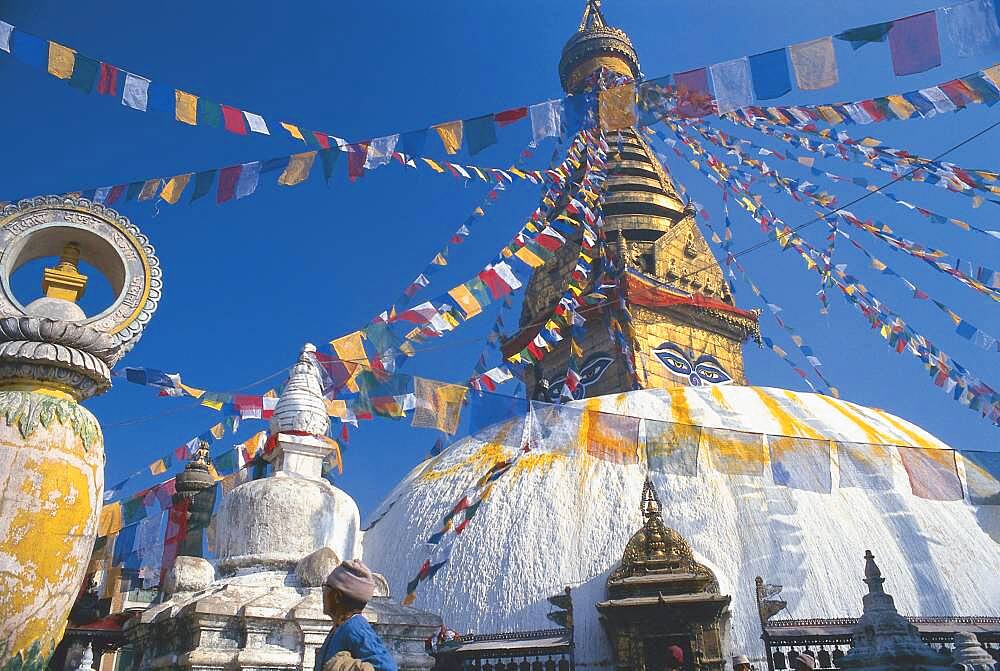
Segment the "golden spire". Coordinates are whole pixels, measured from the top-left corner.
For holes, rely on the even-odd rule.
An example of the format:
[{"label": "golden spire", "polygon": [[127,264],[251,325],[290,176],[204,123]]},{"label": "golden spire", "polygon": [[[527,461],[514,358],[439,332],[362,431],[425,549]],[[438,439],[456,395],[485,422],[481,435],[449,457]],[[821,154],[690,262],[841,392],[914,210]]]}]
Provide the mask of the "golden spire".
[{"label": "golden spire", "polygon": [[56,298],[76,303],[82,297],[87,284],[88,277],[79,272],[78,265],[82,251],[76,242],[69,242],[64,247],[59,261],[55,267],[44,269],[42,284],[42,291],[47,298]]}]

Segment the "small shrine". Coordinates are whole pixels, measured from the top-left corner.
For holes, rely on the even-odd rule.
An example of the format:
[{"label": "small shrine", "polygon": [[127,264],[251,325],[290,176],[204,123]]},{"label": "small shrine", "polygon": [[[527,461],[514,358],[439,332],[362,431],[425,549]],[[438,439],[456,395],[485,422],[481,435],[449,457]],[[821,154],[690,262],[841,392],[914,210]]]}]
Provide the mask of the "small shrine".
[{"label": "small shrine", "polygon": [[665,668],[681,668],[693,671],[722,671],[725,667],[722,643],[722,632],[732,597],[720,594],[718,581],[712,571],[695,559],[689,543],[678,533],[663,523],[657,493],[648,478],[642,492],[641,509],[645,524],[629,540],[620,564],[607,580],[607,600],[597,603],[601,621],[611,641],[617,670],[658,671]]}]

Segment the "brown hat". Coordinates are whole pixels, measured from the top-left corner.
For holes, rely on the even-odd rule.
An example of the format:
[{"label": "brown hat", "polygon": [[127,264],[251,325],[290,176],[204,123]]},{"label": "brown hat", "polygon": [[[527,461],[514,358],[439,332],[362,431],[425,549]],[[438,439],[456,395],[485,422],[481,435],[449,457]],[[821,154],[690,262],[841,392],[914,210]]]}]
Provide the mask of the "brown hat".
[{"label": "brown hat", "polygon": [[732,658],[732,664],[734,669],[740,665],[750,665],[750,661],[748,657],[744,655],[737,655]]},{"label": "brown hat", "polygon": [[810,654],[803,652],[799,652],[794,660],[802,664],[804,668],[811,669],[816,669],[816,661],[814,657]]},{"label": "brown hat", "polygon": [[372,598],[374,591],[374,582],[371,571],[359,560],[344,561],[331,572],[325,581],[327,585],[358,601],[366,603]]}]

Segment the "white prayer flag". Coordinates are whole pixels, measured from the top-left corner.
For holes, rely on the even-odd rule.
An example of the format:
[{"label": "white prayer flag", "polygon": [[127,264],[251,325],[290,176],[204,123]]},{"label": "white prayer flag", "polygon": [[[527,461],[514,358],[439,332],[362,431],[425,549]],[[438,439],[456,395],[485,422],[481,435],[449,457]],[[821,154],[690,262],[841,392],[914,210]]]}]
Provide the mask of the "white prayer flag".
[{"label": "white prayer flag", "polygon": [[373,169],[389,163],[399,139],[399,134],[372,139],[369,144],[364,167],[367,169]]},{"label": "white prayer flag", "polygon": [[935,86],[930,88],[920,89],[919,92],[922,96],[934,105],[936,112],[943,113],[951,112],[955,110],[956,106],[951,100],[940,88]]},{"label": "white prayer flag", "polygon": [[260,116],[254,113],[244,111],[243,113],[250,129],[253,132],[261,134],[270,135],[269,130],[264,119]]},{"label": "white prayer flag", "polygon": [[537,141],[544,138],[558,136],[560,132],[561,118],[561,108],[562,104],[560,100],[551,100],[544,103],[532,105],[529,109],[532,125],[533,140]]},{"label": "white prayer flag", "polygon": [[258,184],[261,164],[258,160],[250,163],[243,163],[236,189],[236,198],[239,199],[250,195],[255,192]]},{"label": "white prayer flag", "polygon": [[122,104],[137,110],[143,111],[147,110],[149,80],[131,73],[126,73],[126,77],[123,88]]},{"label": "white prayer flag", "polygon": [[10,44],[10,40],[14,27],[10,24],[0,20],[0,49],[8,53],[11,53]]},{"label": "white prayer flag", "polygon": [[1000,48],[1000,26],[998,26],[998,18],[993,6],[993,0],[970,0],[964,3],[938,8],[938,12],[942,20],[943,31],[948,37],[958,57],[970,57],[979,55],[990,50]]},{"label": "white prayer flag", "polygon": [[716,96],[719,114],[723,114],[752,104],[753,99],[748,60],[744,57],[713,65],[710,68]]}]

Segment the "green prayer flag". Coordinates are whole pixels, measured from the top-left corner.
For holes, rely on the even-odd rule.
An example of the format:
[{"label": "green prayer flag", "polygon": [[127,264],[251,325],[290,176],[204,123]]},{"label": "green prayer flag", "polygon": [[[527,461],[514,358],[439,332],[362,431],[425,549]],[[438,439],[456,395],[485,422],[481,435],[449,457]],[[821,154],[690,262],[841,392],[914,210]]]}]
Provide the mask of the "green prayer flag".
[{"label": "green prayer flag", "polygon": [[877,42],[885,42],[889,31],[893,25],[893,21],[889,21],[851,29],[835,35],[837,39],[850,42],[853,49],[856,50],[867,44]]},{"label": "green prayer flag", "polygon": [[200,172],[195,175],[195,184],[191,200],[192,202],[208,194],[211,190],[217,170],[213,169],[206,171]]},{"label": "green prayer flag", "polygon": [[218,103],[211,102],[200,97],[197,102],[197,124],[218,127],[223,127],[223,117],[221,107]]},{"label": "green prayer flag", "polygon": [[138,182],[133,182],[128,185],[126,195],[126,201],[131,201],[136,199],[141,192],[143,187],[145,183],[144,181],[136,181]]},{"label": "green prayer flag", "polygon": [[77,53],[75,57],[74,67],[69,82],[70,85],[86,93],[91,93],[100,68],[100,62]]},{"label": "green prayer flag", "polygon": [[143,498],[138,496],[127,500],[123,503],[123,525],[128,525],[140,521],[146,517],[145,508]]},{"label": "green prayer flag", "polygon": [[218,473],[223,474],[229,474],[236,471],[238,467],[237,456],[235,450],[229,450],[213,458],[213,462]]},{"label": "green prayer flag", "polygon": [[334,167],[341,152],[338,148],[330,148],[318,151],[322,162],[324,178],[327,183],[330,182],[333,172]]}]

